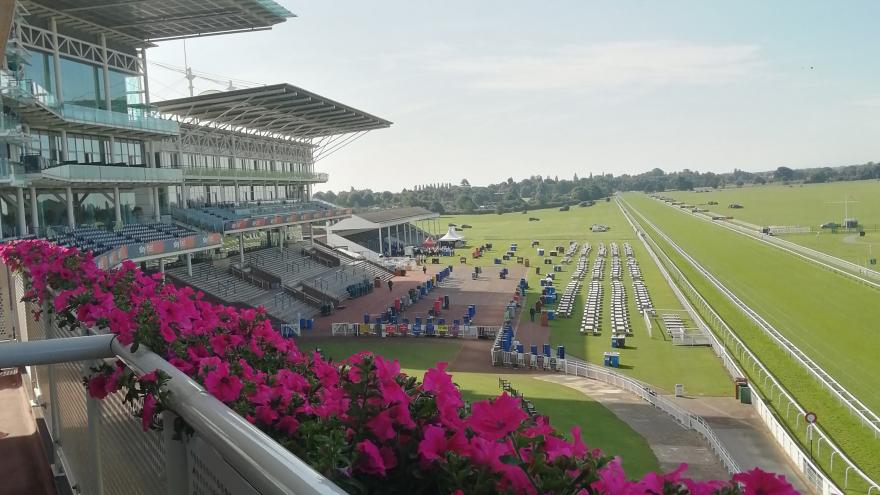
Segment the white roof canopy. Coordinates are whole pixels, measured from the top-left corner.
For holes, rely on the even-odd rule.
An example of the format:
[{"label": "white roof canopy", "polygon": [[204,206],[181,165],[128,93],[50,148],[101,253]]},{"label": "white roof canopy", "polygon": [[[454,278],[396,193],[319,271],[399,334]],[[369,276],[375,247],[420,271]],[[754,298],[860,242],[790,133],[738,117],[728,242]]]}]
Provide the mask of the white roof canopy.
[{"label": "white roof canopy", "polygon": [[453,226],[450,226],[448,232],[444,236],[439,239],[440,242],[448,242],[463,241],[464,237],[458,234]]}]

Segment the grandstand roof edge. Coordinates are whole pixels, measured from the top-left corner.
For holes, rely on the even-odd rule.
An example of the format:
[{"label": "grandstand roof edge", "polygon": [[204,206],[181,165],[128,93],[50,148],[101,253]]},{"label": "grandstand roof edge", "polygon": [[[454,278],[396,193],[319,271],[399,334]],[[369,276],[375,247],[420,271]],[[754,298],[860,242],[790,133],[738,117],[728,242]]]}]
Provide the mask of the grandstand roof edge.
[{"label": "grandstand roof edge", "polygon": [[200,124],[243,129],[283,136],[296,139],[305,139],[366,131],[390,127],[392,122],[287,83],[269,85],[153,102],[157,109],[162,113]]}]

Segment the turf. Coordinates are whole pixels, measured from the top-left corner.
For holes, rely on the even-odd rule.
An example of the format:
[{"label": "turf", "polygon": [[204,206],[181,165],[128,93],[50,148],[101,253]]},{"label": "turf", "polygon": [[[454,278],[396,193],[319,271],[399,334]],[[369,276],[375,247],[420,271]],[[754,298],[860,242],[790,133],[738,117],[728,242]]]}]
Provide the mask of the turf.
[{"label": "turf", "polygon": [[[631,477],[641,477],[644,473],[659,470],[659,463],[645,439],[598,402],[571,388],[539,380],[526,375],[504,375],[484,373],[454,373],[454,382],[459,385],[466,400],[475,401],[497,396],[501,393],[498,382],[499,375],[509,379],[512,386],[533,402],[540,414],[549,416],[554,427],[567,434],[573,426],[580,426],[588,445],[622,457],[624,467]],[[435,342],[427,345],[422,342],[397,342],[389,343],[372,340],[357,341],[323,341],[317,344],[325,354],[335,359],[343,359],[355,352],[369,350],[387,357],[400,360],[404,373],[420,376],[438,361],[452,361],[460,345],[455,343]],[[304,341],[304,346],[313,345]]]},{"label": "turf", "polygon": [[[783,236],[788,240],[841,258],[857,264],[877,269],[879,265],[865,265],[869,257],[880,258],[880,181],[868,180],[866,181],[838,182],[824,184],[774,185],[722,189],[708,192],[693,192],[675,191],[662,194],[693,204],[704,205],[710,201],[717,201],[719,205],[706,207],[715,212],[733,215],[737,219],[761,226],[774,225],[789,225],[808,226],[817,232],[820,225],[827,222],[842,223],[845,211],[843,201],[846,196],[852,201],[849,206],[849,216],[857,218],[868,232],[865,238],[854,237],[852,232],[832,233],[826,230],[818,234],[796,234]],[[744,209],[728,209],[727,205],[734,202],[742,204]]]},{"label": "turf", "polygon": [[[878,367],[871,358],[877,351],[877,344],[863,313],[854,314],[860,300],[864,302],[877,297],[870,290],[847,279],[819,269],[807,262],[771,247],[681,213],[644,195],[625,195],[626,200],[671,237],[740,297],[822,365],[854,393],[860,394],[870,406],[880,400],[873,392],[871,373]],[[655,235],[658,242],[712,306],[804,407],[817,413],[820,424],[861,468],[875,478],[880,474],[880,444],[820,385],[796,362],[750,321],[686,262]],[[835,477],[840,480],[844,472],[836,468]],[[863,308],[870,313],[878,308]],[[761,388],[760,381],[752,382]]]},{"label": "turf", "polygon": [[[576,207],[567,212],[549,209],[531,211],[527,214],[513,213],[502,215],[475,215],[443,217],[443,223],[470,224],[473,228],[462,230],[471,246],[493,243],[493,250],[481,259],[468,259],[469,264],[489,265],[513,242],[517,242],[521,253],[534,263],[539,261],[535,248],[530,248],[531,240],[538,240],[545,249],[558,244],[567,246],[570,240],[589,241],[593,246],[589,267],[595,258],[598,242],[619,243],[628,242],[632,245],[655,308],[681,312],[682,307],[614,202],[599,202],[594,207],[582,208]],[[730,391],[730,378],[709,348],[675,346],[668,340],[655,320],[650,337],[645,323],[637,312],[629,272],[625,268],[623,281],[627,291],[630,317],[635,336],[627,339],[627,348],[621,350],[621,372],[647,382],[659,389],[671,392],[676,384],[684,384],[686,393],[693,395],[727,395]],[[613,350],[610,345],[610,332],[605,330],[601,336],[584,336],[579,330],[589,279],[588,273],[581,293],[575,302],[571,319],[557,319],[551,322],[551,344],[565,346],[568,353],[596,364],[602,364],[604,352]],[[610,321],[610,252],[605,272],[604,322]],[[569,281],[576,262],[576,256],[571,265],[563,265],[564,272],[558,273],[556,287],[561,291]],[[593,233],[588,229],[594,222],[612,227],[608,233]],[[539,277],[531,268],[528,277],[531,286],[537,286]],[[538,295],[534,290],[529,292],[528,304],[533,304]],[[528,217],[541,218],[539,222],[529,222]],[[538,265],[543,269],[550,265]],[[523,319],[529,315],[523,311]]]}]

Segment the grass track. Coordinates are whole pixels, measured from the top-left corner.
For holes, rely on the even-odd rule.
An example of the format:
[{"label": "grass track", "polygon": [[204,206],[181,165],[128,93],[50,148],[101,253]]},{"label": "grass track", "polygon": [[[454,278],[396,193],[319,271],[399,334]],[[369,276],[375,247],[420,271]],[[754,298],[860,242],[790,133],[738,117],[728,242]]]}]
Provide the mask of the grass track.
[{"label": "grass track", "polygon": [[[721,293],[647,226],[643,226],[709,303],[787,389],[804,407],[818,414],[820,425],[851,458],[873,479],[880,477],[880,443],[821,385],[812,378],[801,366],[749,320]],[[767,273],[774,267],[787,267],[787,262],[809,263],[780,251],[678,212],[645,196],[632,194],[625,197],[628,202],[652,221],[731,289],[746,287],[750,294],[749,300],[737,294],[749,305],[768,290],[775,291],[775,295],[797,299],[797,293],[791,287],[801,287],[804,282],[793,281],[786,290],[754,281],[755,277],[772,275]],[[734,260],[717,268],[715,258],[704,254],[705,249],[713,250],[716,256],[726,248],[732,250],[732,257],[761,259],[750,269]],[[754,246],[773,251],[785,258],[790,257],[780,265],[750,251]],[[797,322],[794,327],[799,339],[807,338],[803,323],[793,315],[808,316],[802,313],[790,313],[788,323]],[[813,339],[825,338],[824,347],[841,349],[830,334],[820,331]],[[821,275],[834,281],[850,283],[866,291],[871,290],[822,270]],[[752,276],[752,283],[729,284],[729,278],[741,278]],[[839,462],[832,475],[842,484],[844,473]],[[803,276],[803,270],[787,268],[789,275]],[[691,250],[691,245],[706,243],[713,247]],[[751,306],[769,320],[769,316],[756,306]],[[861,326],[851,330],[864,330],[870,326]],[[858,487],[859,483],[851,483],[850,489]],[[779,330],[784,331],[775,321],[771,321]],[[776,275],[785,279],[786,272]],[[744,244],[734,242],[738,237]],[[814,310],[822,308],[820,303]],[[875,395],[869,399],[877,400]]]}]

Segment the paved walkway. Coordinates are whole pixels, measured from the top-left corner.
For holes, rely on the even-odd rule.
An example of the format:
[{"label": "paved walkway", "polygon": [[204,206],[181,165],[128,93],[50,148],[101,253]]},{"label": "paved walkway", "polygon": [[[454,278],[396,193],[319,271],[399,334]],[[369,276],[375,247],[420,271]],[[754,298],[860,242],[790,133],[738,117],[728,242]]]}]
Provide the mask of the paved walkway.
[{"label": "paved walkway", "polygon": [[704,418],[708,423],[736,461],[742,471],[758,467],[764,470],[785,475],[786,479],[801,493],[810,493],[807,489],[808,484],[801,478],[798,470],[778,446],[770,434],[753,406],[742,404],[733,397],[669,397],[687,410]]},{"label": "paved walkway", "polygon": [[583,393],[605,406],[646,440],[660,463],[661,470],[666,471],[674,470],[682,463],[687,463],[689,467],[686,475],[695,479],[727,479],[729,475],[723,465],[717,458],[702,437],[694,431],[685,429],[676,422],[671,417],[632,394],[599,381],[570,375],[543,375],[534,378],[571,387]]},{"label": "paved walkway", "polygon": [[0,479],[0,495],[26,494],[31,495],[53,495],[57,493],[55,487],[52,473],[38,433],[36,429],[36,422],[30,407],[28,398],[22,386],[22,379],[17,370],[4,370],[0,375],[0,428]]}]

